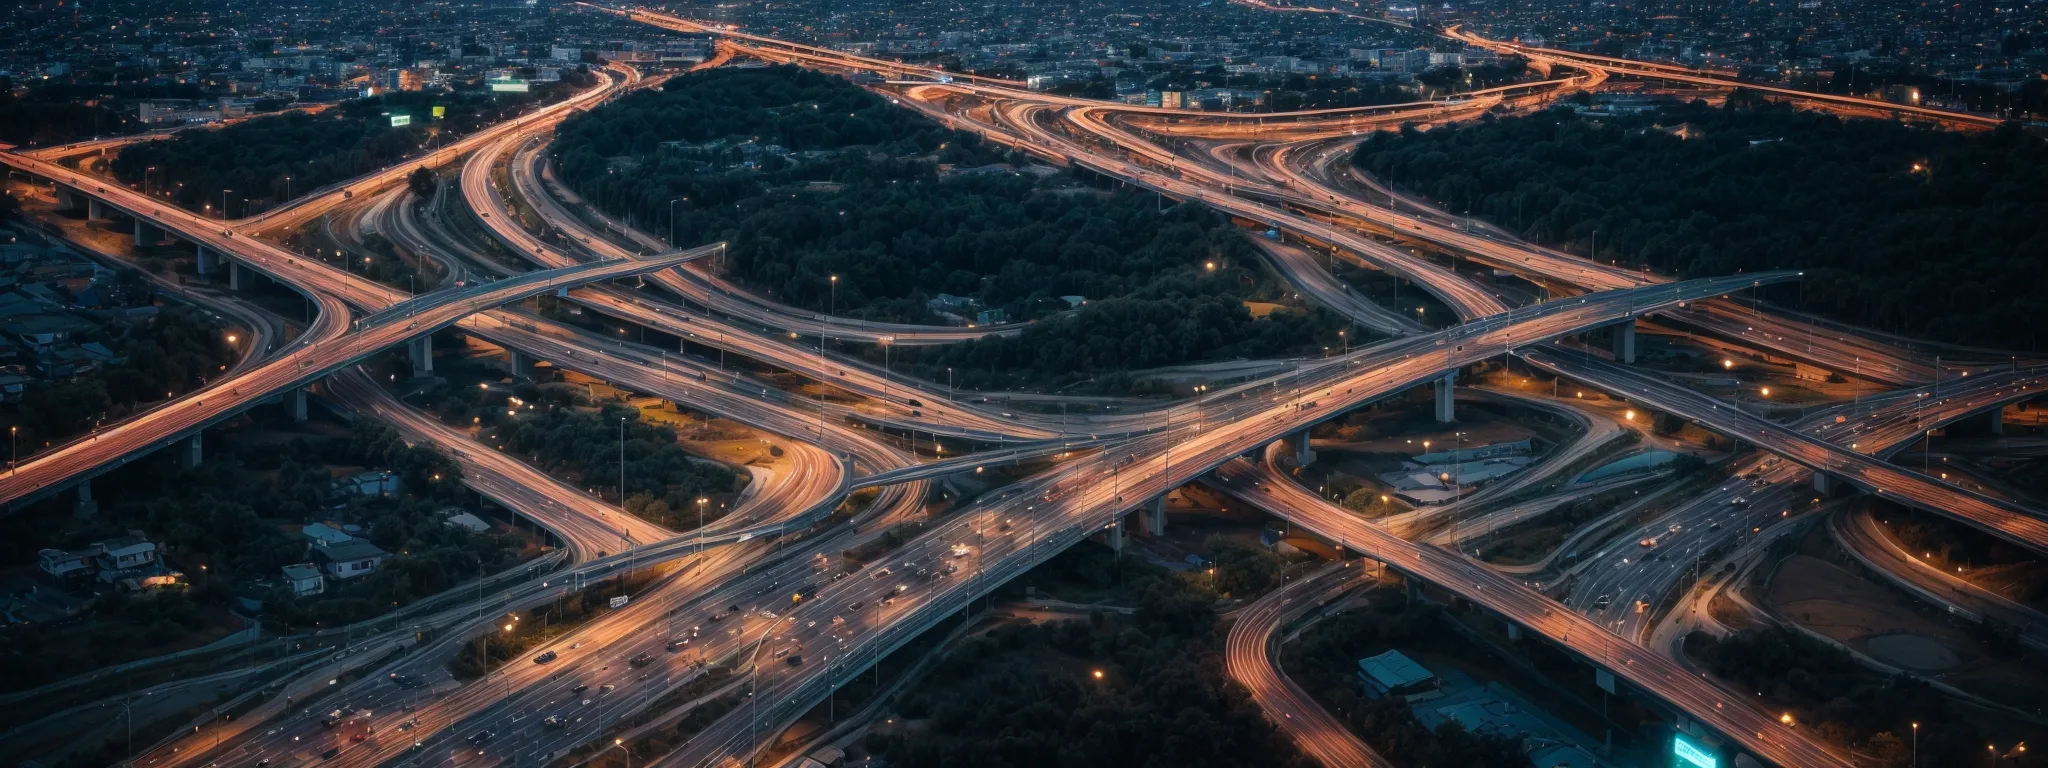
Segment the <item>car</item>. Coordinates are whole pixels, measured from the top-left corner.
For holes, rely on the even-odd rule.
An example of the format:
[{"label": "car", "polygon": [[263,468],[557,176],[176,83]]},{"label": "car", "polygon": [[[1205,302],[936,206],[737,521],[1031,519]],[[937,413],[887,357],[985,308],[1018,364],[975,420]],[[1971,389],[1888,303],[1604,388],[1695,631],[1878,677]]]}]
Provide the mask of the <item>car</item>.
[{"label": "car", "polygon": [[1605,594],[1598,597],[1594,604],[1594,610],[1605,610],[1612,602],[1614,597],[1610,594]]},{"label": "car", "polygon": [[970,554],[970,548],[965,544],[956,544],[951,547],[950,553],[952,557],[957,558],[965,557]]},{"label": "car", "polygon": [[858,611],[865,607],[865,601],[855,601],[848,606],[849,611]]},{"label": "car", "polygon": [[320,754],[323,761],[333,759],[339,755],[341,751],[339,747],[332,747]]},{"label": "car", "polygon": [[537,664],[546,664],[555,660],[559,657],[555,651],[549,650],[538,655],[532,660]]},{"label": "car", "polygon": [[[649,664],[654,660],[650,653],[642,653],[630,658],[629,665],[635,668],[643,667]],[[607,688],[611,687],[608,684]]]},{"label": "car", "polygon": [[484,730],[478,732],[470,737],[468,741],[473,746],[480,746],[487,743],[493,738],[494,734],[488,730]]},{"label": "car", "polygon": [[600,693],[609,693],[616,689],[616,685],[607,683],[600,687]]},{"label": "car", "polygon": [[784,662],[789,666],[794,667],[802,665],[802,654],[790,654]]},{"label": "car", "polygon": [[577,684],[571,691],[572,695],[579,695],[588,690],[589,686],[586,684]]},{"label": "car", "polygon": [[893,574],[890,568],[884,567],[872,573],[872,577],[879,579]]},{"label": "car", "polygon": [[543,725],[552,728],[559,728],[565,726],[565,721],[558,715],[552,715],[542,720]]},{"label": "car", "polygon": [[666,647],[667,651],[673,653],[682,650],[689,642],[689,638],[680,638],[669,641]]}]

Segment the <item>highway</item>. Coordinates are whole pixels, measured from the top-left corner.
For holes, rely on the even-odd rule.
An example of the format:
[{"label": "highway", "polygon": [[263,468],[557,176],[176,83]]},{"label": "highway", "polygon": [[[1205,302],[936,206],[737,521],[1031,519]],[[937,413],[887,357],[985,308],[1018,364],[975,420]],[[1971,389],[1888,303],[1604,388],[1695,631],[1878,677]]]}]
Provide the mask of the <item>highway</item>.
[{"label": "highway", "polygon": [[1330,564],[1268,593],[1236,612],[1226,640],[1225,660],[1230,676],[1249,691],[1253,700],[1282,731],[1290,735],[1302,750],[1328,768],[1394,768],[1394,764],[1381,756],[1287,677],[1276,656],[1276,635],[1289,624],[1358,585],[1368,573],[1361,562],[1350,561]]},{"label": "highway", "polygon": [[1931,120],[1955,127],[1979,129],[1993,128],[2004,122],[2001,118],[1893,103],[1875,99],[1821,93],[1741,81],[1726,75],[1666,64],[1639,61],[1557,49],[1533,47],[1492,40],[1464,31],[1455,25],[1446,29],[1445,34],[1471,45],[1522,56],[1531,60],[1563,65],[1583,70],[1601,70],[1613,75],[1626,75],[1723,88],[1742,88],[1771,95],[1812,102],[1820,105],[1870,111]]},{"label": "highway", "polygon": [[[429,444],[450,455],[463,469],[466,485],[562,538],[578,562],[672,538],[675,533],[603,502],[541,472],[514,457],[482,445],[469,436],[443,424],[427,414],[403,404],[360,369],[352,368],[329,376],[322,386],[322,393],[350,411],[393,426],[409,444]],[[836,466],[829,456],[809,461],[794,459],[796,466]]]},{"label": "highway", "polygon": [[[1443,332],[1386,343],[1306,371],[1294,391],[1280,392],[1285,376],[1268,381],[1272,397],[1237,397],[1214,406],[1208,425],[1190,425],[1104,451],[1096,461],[1070,462],[975,504],[910,543],[889,560],[908,564],[851,590],[828,588],[789,615],[794,624],[776,641],[809,649],[804,665],[764,670],[762,727],[772,732],[818,699],[836,677],[816,670],[846,664],[854,671],[965,604],[967,600],[1065,546],[1098,531],[1128,509],[1239,454],[1353,406],[1436,377],[1442,370],[1499,354],[1507,343],[1533,343],[1630,312],[1713,294],[1752,279],[1787,279],[1784,273],[1687,284],[1674,296],[1664,287],[1618,292],[1557,304],[1541,305]],[[1648,688],[1766,758],[1785,765],[1842,765],[1800,734],[1787,734],[1741,699],[1730,700],[1665,660],[1616,655],[1609,657],[1618,675]],[[1503,610],[1571,647],[1631,645],[1603,633],[1582,618],[1550,609],[1547,599],[1449,553],[1428,550],[1460,569],[1436,574],[1462,590],[1465,568],[1480,571],[1480,602],[1495,594],[1485,580],[1502,581],[1538,603],[1504,604]],[[727,717],[660,763],[696,767],[751,750],[754,722]],[[937,578],[908,573],[952,560],[951,551],[971,558],[973,578]],[[1377,539],[1402,549],[1414,546],[1342,513],[1347,524],[1371,531],[1348,539],[1378,557]],[[909,596],[877,617],[873,609],[856,614],[852,606],[892,594]],[[985,534],[996,519],[1012,527],[993,539]],[[1333,540],[1346,541],[1343,531],[1323,530]],[[847,623],[827,623],[835,615]]]},{"label": "highway", "polygon": [[[1652,374],[1585,356],[1569,355],[1550,350],[1524,349],[1518,355],[1532,364],[1622,396],[1648,407],[1684,416],[1709,429],[1739,439],[1892,500],[1948,516],[2034,550],[2048,553],[2048,523],[2039,512],[1971,492],[1882,460],[1878,445],[1854,441],[1846,448],[1771,421],[1698,392],[1685,389]],[[2032,373],[2010,373],[2007,388],[1996,390],[1992,397],[2016,399],[2035,396],[2045,380]]]},{"label": "highway", "polygon": [[174,400],[23,464],[0,480],[0,501],[27,500],[60,487],[68,480],[128,460],[231,416],[266,399],[306,385],[370,355],[429,334],[470,314],[576,283],[624,277],[670,267],[708,252],[709,248],[659,258],[603,262],[523,275],[515,278],[434,294],[397,304],[350,324],[354,328],[328,339],[309,331],[286,353],[237,375],[220,379],[189,397]]}]

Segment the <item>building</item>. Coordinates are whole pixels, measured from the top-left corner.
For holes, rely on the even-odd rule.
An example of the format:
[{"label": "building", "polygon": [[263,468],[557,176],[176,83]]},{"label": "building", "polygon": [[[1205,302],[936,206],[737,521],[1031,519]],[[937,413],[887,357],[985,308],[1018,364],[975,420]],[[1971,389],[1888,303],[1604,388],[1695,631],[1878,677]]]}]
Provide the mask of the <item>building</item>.
[{"label": "building", "polygon": [[490,523],[466,511],[459,511],[446,517],[441,523],[445,526],[459,528],[478,534],[487,532],[490,528]]},{"label": "building", "polygon": [[1391,696],[1410,697],[1435,692],[1439,687],[1439,681],[1434,673],[1394,649],[1379,655],[1358,660],[1358,675],[1368,694],[1376,698]]},{"label": "building", "polygon": [[157,545],[137,536],[126,536],[93,544],[99,551],[94,560],[101,571],[131,570],[149,567],[157,562]]},{"label": "building", "polygon": [[311,562],[284,566],[282,572],[285,582],[292,590],[295,597],[302,597],[324,593],[324,580],[321,570]]},{"label": "building", "polygon": [[352,539],[346,542],[336,544],[320,543],[314,545],[313,554],[315,561],[323,563],[325,572],[338,579],[347,579],[372,573],[389,555],[368,541],[360,539]]},{"label": "building", "polygon": [[94,571],[93,557],[98,553],[91,549],[74,551],[46,548],[38,552],[38,568],[55,579],[62,580],[85,577]]}]

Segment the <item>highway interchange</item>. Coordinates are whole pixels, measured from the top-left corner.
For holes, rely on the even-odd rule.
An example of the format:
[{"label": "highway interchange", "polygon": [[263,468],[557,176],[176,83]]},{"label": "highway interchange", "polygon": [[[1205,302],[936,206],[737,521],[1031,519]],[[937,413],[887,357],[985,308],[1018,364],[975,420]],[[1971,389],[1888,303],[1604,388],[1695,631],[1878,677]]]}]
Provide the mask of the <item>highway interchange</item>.
[{"label": "highway interchange", "polygon": [[[1180,485],[1200,479],[1400,572],[1452,591],[1580,654],[1757,756],[1783,766],[1847,764],[1843,757],[1641,643],[1655,612],[1632,610],[1670,595],[1691,562],[1676,553],[1648,569],[1622,555],[1586,557],[1563,602],[1451,550],[1407,541],[1294,485],[1271,463],[1238,458],[1319,422],[1485,360],[1511,356],[1756,444],[1777,457],[1749,460],[1729,482],[1651,522],[1673,534],[1658,550],[1704,556],[1806,499],[1804,466],[2042,549],[2048,541],[2038,513],[1883,462],[1886,452],[1939,424],[2032,395],[2039,378],[1982,364],[1941,391],[1909,390],[1784,425],[1554,341],[1652,315],[1843,369],[1870,360],[1873,379],[1908,385],[1941,375],[1918,355],[1878,340],[1740,306],[1724,297],[1798,275],[1788,272],[1674,282],[1519,243],[1412,200],[1377,205],[1359,182],[1332,170],[1357,132],[1413,120],[1457,120],[1525,95],[1482,94],[1466,101],[1288,116],[1248,134],[1242,115],[1169,132],[1236,145],[1192,156],[1162,146],[1158,111],[1044,97],[1003,81],[952,75],[719,29],[729,51],[829,68],[871,69],[913,82],[889,87],[905,106],[1047,158],[1226,211],[1419,283],[1465,322],[1433,333],[1355,296],[1311,260],[1275,256],[1275,267],[1309,295],[1394,338],[1213,394],[1209,401],[1064,420],[991,411],[805,341],[943,344],[1015,328],[948,329],[868,324],[785,307],[750,296],[700,263],[717,245],[683,251],[574,207],[548,185],[540,141],[560,118],[640,81],[624,70],[589,92],[435,151],[435,164],[463,161],[458,191],[490,236],[544,271],[510,273],[421,223],[394,187],[412,163],[313,194],[254,220],[212,222],[38,159],[4,155],[11,168],[61,183],[304,292],[320,308],[317,322],[267,362],[32,462],[0,483],[7,499],[25,499],[200,429],[254,402],[322,380],[322,396],[452,452],[475,487],[569,542],[571,570],[415,619],[446,631],[329,697],[371,711],[378,738],[341,750],[335,764],[536,764],[602,740],[611,724],[704,677],[712,660],[741,659],[754,695],[659,763],[694,767],[748,755],[849,677],[1060,549],[1124,523],[1126,513]],[[450,323],[534,359],[747,424],[776,438],[786,456],[731,514],[698,535],[663,530],[625,515],[403,405],[350,365]],[[861,424],[1035,449],[1065,460],[965,506],[868,568],[835,579],[830,558],[915,515],[926,494],[915,456]],[[468,685],[447,679],[447,657],[518,609],[550,603],[595,577],[658,566],[663,574],[628,606],[552,641],[553,665],[514,663]],[[500,273],[413,299],[257,239],[351,206],[375,206],[356,216],[410,248],[449,260],[448,274]],[[613,317],[777,367],[858,395],[857,406],[802,399],[689,354],[594,336],[500,304],[559,288],[561,297]],[[213,748],[171,739],[136,764],[183,765],[305,759],[326,736],[315,714],[271,703]],[[1247,684],[1312,753],[1336,765],[1379,760],[1327,716],[1266,676]],[[1448,251],[1555,286],[1559,299],[1526,306],[1375,234]],[[891,477],[866,511],[840,524],[817,525],[866,474]],[[1238,626],[1268,632],[1300,608],[1270,604]],[[671,299],[602,282],[645,272]],[[539,217],[552,242],[522,226],[508,200],[516,195]],[[1341,590],[1317,581],[1278,594],[1318,602]],[[1596,75],[1545,82],[1552,89],[1587,87],[1607,70],[1559,57]],[[1232,673],[1247,680],[1272,664],[1231,654]],[[407,640],[384,637],[348,654],[366,661]],[[808,582],[822,588],[789,611],[787,591]],[[706,27],[641,12],[637,19],[700,32]],[[993,106],[977,113],[948,106],[965,98]],[[389,684],[391,674],[429,683],[417,689]],[[512,189],[499,189],[491,171],[502,166]]]}]

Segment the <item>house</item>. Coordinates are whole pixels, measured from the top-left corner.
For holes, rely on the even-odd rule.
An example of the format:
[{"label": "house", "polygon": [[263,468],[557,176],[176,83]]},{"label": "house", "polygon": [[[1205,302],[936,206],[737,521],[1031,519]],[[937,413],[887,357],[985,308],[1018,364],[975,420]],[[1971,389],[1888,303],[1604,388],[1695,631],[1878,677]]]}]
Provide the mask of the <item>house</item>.
[{"label": "house", "polygon": [[324,593],[324,578],[319,568],[311,562],[284,566],[282,572],[285,582],[292,590],[295,598]]},{"label": "house", "polygon": [[316,543],[312,549],[315,560],[324,563],[326,573],[338,579],[352,578],[373,572],[389,555],[366,540],[352,539],[348,541],[334,544]]},{"label": "house", "polygon": [[145,568],[157,562],[157,546],[153,543],[136,536],[125,536],[93,544],[100,551],[95,559],[100,571],[127,570]]},{"label": "house", "polygon": [[70,551],[46,548],[38,552],[38,567],[53,578],[61,580],[89,575],[94,569],[93,559],[99,552],[93,549]]},{"label": "house", "polygon": [[354,538],[352,535],[326,523],[314,523],[302,527],[302,534],[312,541],[312,546],[318,546],[322,544],[339,544],[344,543]]},{"label": "house", "polygon": [[333,481],[330,487],[330,497],[343,502],[350,497],[387,496],[397,493],[400,483],[398,476],[389,470],[373,470]]}]

